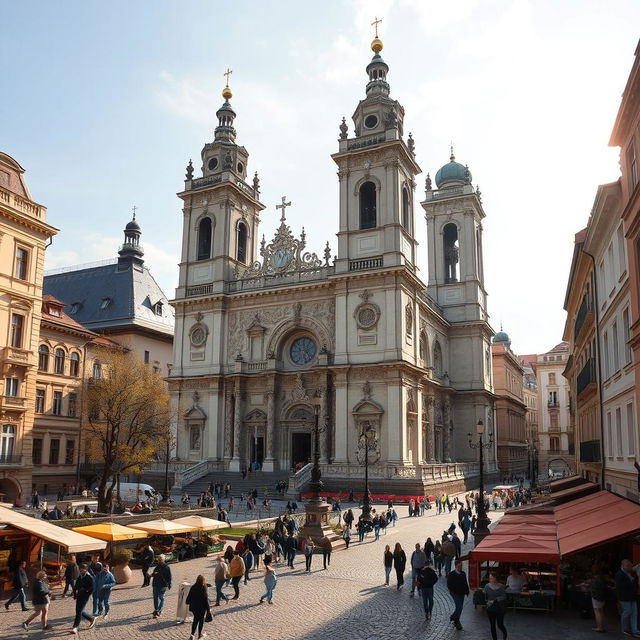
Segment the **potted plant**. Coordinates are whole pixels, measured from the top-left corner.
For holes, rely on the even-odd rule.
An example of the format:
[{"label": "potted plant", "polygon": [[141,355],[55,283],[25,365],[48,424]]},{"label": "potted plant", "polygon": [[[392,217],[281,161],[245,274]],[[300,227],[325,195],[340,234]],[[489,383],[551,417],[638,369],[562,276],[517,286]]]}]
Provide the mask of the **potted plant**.
[{"label": "potted plant", "polygon": [[133,556],[133,554],[131,550],[127,548],[120,548],[114,551],[112,559],[113,569],[113,574],[116,580],[117,584],[124,584],[129,582],[132,577],[132,572],[129,563]]}]

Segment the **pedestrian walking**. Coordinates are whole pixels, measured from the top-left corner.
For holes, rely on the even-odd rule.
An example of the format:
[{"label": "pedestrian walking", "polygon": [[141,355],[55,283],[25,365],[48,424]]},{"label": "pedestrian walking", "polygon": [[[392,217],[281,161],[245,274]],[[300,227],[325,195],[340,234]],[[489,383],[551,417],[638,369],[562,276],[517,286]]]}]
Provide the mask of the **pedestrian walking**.
[{"label": "pedestrian walking", "polygon": [[246,585],[250,578],[249,574],[253,567],[254,562],[254,558],[253,553],[250,548],[247,547],[244,551],[242,555],[243,560],[245,568],[244,579],[244,584]]},{"label": "pedestrian walking", "polygon": [[640,636],[640,632],[638,627],[637,603],[636,599],[638,592],[638,577],[633,570],[633,566],[630,560],[623,558],[620,568],[615,576],[615,585],[616,595],[620,606],[621,626],[622,632],[627,635]]},{"label": "pedestrian walking", "polygon": [[396,543],[393,554],[393,563],[396,574],[397,580],[397,590],[401,589],[404,583],[404,573],[406,565],[406,555],[400,544],[401,543]]},{"label": "pedestrian walking", "polygon": [[345,524],[342,536],[345,542],[346,548],[348,550],[349,546],[351,538],[351,531],[350,527]]},{"label": "pedestrian walking", "polygon": [[266,591],[260,599],[259,602],[262,604],[266,598],[268,603],[269,604],[273,604],[273,592],[276,586],[277,582],[277,577],[275,571],[270,563],[265,564],[265,569],[264,582]]},{"label": "pedestrian walking", "polygon": [[433,557],[435,547],[431,537],[428,537],[425,543],[424,547],[424,551],[427,558],[433,564],[435,563],[435,559]]},{"label": "pedestrian walking", "polygon": [[143,579],[143,587],[149,586],[151,578],[149,571],[155,560],[155,554],[150,544],[147,544],[144,548],[140,557],[142,567]]},{"label": "pedestrian walking", "polygon": [[461,557],[462,554],[461,549],[462,544],[456,532],[454,531],[451,535],[451,541],[454,545],[455,549],[455,557],[457,558]]},{"label": "pedestrian walking", "polygon": [[303,549],[305,557],[306,566],[305,570],[310,573],[311,569],[313,553],[315,546],[311,536],[307,536],[303,542]]},{"label": "pedestrian walking", "polygon": [[343,519],[346,525],[350,528],[352,528],[354,519],[354,515],[352,509],[348,509],[343,515]]},{"label": "pedestrian walking", "polygon": [[416,586],[416,580],[419,573],[425,565],[427,558],[425,552],[421,548],[419,543],[416,543],[415,548],[411,555],[410,562],[412,572],[411,589],[410,597],[414,597]]},{"label": "pedestrian walking", "polygon": [[460,526],[463,533],[463,543],[466,544],[468,540],[468,537],[471,526],[471,519],[467,510],[462,510],[460,511],[464,514],[460,522]]},{"label": "pedestrian walking", "polygon": [[489,574],[489,581],[483,589],[487,604],[486,611],[490,624],[492,640],[497,640],[496,624],[501,631],[503,636],[503,640],[507,640],[507,630],[504,624],[504,619],[506,599],[506,590],[505,585],[499,582],[496,572],[492,571]]},{"label": "pedestrian walking", "polygon": [[62,599],[66,597],[69,590],[73,593],[73,587],[79,575],[79,571],[78,566],[76,562],[76,558],[75,554],[68,555],[68,557],[64,573],[65,585],[62,595]]},{"label": "pedestrian walking", "polygon": [[164,554],[160,554],[157,558],[157,563],[152,573],[151,580],[154,607],[153,616],[155,619],[161,615],[164,605],[166,591],[171,589],[172,577],[171,571],[169,567],[166,563]]},{"label": "pedestrian walking", "polygon": [[234,591],[233,601],[239,599],[239,585],[240,581],[245,574],[245,564],[243,559],[239,552],[235,550],[234,556],[229,566],[229,573],[231,577],[231,581]]},{"label": "pedestrian walking", "polygon": [[87,572],[87,565],[83,563],[79,565],[79,575],[74,585],[73,594],[76,601],[75,612],[75,617],[72,628],[69,633],[75,635],[77,634],[82,619],[89,621],[89,628],[95,627],[95,618],[84,611],[90,598],[94,591],[94,578]]},{"label": "pedestrian walking", "polygon": [[29,623],[40,615],[43,630],[48,630],[52,628],[48,623],[48,611],[50,600],[50,590],[45,571],[42,570],[37,573],[33,591],[32,602],[34,607],[34,611],[22,624],[23,629],[27,630]]},{"label": "pedestrian walking", "polygon": [[434,587],[438,580],[438,576],[431,566],[431,562],[429,558],[427,558],[423,567],[418,573],[415,581],[420,593],[422,597],[426,621],[430,620],[434,603]]},{"label": "pedestrian walking", "polygon": [[443,557],[445,571],[445,575],[448,576],[451,571],[451,568],[453,559],[456,555],[456,548],[454,544],[445,533],[442,538],[441,556]]},{"label": "pedestrian walking", "polygon": [[442,575],[442,569],[444,561],[442,554],[441,540],[436,540],[434,547],[434,558],[435,568],[438,572],[439,577],[443,576]]},{"label": "pedestrian walking", "polygon": [[330,564],[331,560],[332,547],[331,543],[328,539],[324,538],[321,542],[321,546],[323,557],[323,568],[325,571]]},{"label": "pedestrian walking", "polygon": [[195,640],[196,629],[198,632],[198,638],[202,638],[207,635],[203,631],[205,617],[212,618],[211,614],[206,581],[204,575],[198,575],[195,584],[191,586],[185,602],[188,605],[193,617],[190,640]]},{"label": "pedestrian walking", "polygon": [[453,613],[451,614],[450,618],[457,630],[461,630],[462,626],[460,622],[460,617],[464,603],[464,599],[469,593],[469,587],[466,574],[462,569],[462,561],[458,558],[455,562],[455,568],[447,576],[447,587],[454,602],[455,608]]},{"label": "pedestrian walking", "polygon": [[221,590],[230,577],[228,564],[224,560],[224,558],[219,558],[214,570],[214,577],[216,592],[216,602],[214,606],[220,606],[220,600],[223,598],[228,605],[229,599]]},{"label": "pedestrian walking", "polygon": [[109,569],[109,565],[104,563],[101,571],[95,579],[95,590],[97,593],[97,597],[98,615],[103,614],[105,622],[108,618],[110,609],[110,602],[111,590],[116,584],[115,578]]},{"label": "pedestrian walking", "polygon": [[607,586],[601,566],[596,564],[592,569],[593,578],[590,583],[589,587],[592,601],[592,605],[596,623],[596,627],[592,629],[598,632],[605,632],[604,623],[605,618],[604,613],[605,599],[606,601]]},{"label": "pedestrian walking", "polygon": [[28,580],[26,570],[26,561],[22,560],[18,564],[13,573],[13,588],[15,592],[13,596],[5,603],[5,609],[8,610],[11,604],[19,600],[23,612],[28,610],[26,603],[26,590],[28,586]]},{"label": "pedestrian walking", "polygon": [[296,554],[297,546],[297,539],[290,532],[285,540],[284,547],[286,558],[287,567],[294,568],[294,563]]},{"label": "pedestrian walking", "polygon": [[390,545],[386,545],[385,550],[383,556],[383,561],[385,572],[385,586],[389,586],[390,580],[390,575],[393,565],[393,554],[390,549]]},{"label": "pedestrian walking", "polygon": [[93,577],[94,581],[94,591],[92,594],[92,611],[93,617],[96,617],[98,613],[98,594],[96,584],[96,579],[101,571],[102,569],[102,564],[100,561],[100,554],[92,554],[91,558],[91,562],[87,568],[87,572]]}]

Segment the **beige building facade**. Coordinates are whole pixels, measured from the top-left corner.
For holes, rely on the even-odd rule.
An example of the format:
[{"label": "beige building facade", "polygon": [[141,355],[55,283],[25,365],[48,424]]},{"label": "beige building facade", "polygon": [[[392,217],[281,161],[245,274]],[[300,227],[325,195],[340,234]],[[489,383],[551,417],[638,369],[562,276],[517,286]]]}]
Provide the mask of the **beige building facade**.
[{"label": "beige building facade", "polygon": [[[352,134],[343,119],[336,155],[340,204],[337,219],[338,253],[334,260],[328,245],[317,254],[308,249],[305,234],[294,235],[287,220],[288,199],[277,204],[280,226],[271,241],[259,240],[261,204],[258,177],[246,183],[248,151],[236,143],[235,116],[226,87],[214,139],[202,149],[202,177],[196,177],[190,162],[182,192],[184,224],[179,284],[176,294],[176,339],[169,383],[178,417],[176,431],[178,460],[189,460],[206,471],[237,470],[256,463],[265,471],[287,471],[311,459],[315,399],[319,399],[320,451],[324,482],[335,487],[363,476],[358,454],[363,428],[373,427],[380,460],[370,473],[377,485],[421,486],[436,481],[461,481],[477,473],[476,452],[468,447],[467,434],[480,419],[494,431],[490,338],[482,264],[482,221],[485,214],[468,169],[453,158],[435,175],[436,189],[427,176],[423,206],[429,231],[426,240],[415,237],[417,163],[413,139],[404,135],[404,108],[389,96],[388,65],[380,56],[381,42],[373,41],[374,56],[367,68],[366,96],[355,109]],[[425,285],[417,276],[415,247],[419,240],[430,244],[429,284]],[[488,452],[488,470],[496,472],[495,450]]]},{"label": "beige building facade", "polygon": [[46,247],[57,230],[46,222],[46,208],[33,200],[24,179],[24,169],[9,155],[0,152],[0,366],[2,370],[2,388],[0,395],[0,498],[10,502],[27,499],[31,491],[32,445],[38,345],[41,317],[43,268]]}]

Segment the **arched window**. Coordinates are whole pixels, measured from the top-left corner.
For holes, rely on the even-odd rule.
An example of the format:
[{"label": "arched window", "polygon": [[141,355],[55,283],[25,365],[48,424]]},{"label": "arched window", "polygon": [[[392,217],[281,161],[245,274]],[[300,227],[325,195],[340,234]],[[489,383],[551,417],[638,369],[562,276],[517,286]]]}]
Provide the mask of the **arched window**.
[{"label": "arched window", "polygon": [[457,226],[452,222],[444,226],[443,233],[444,258],[445,276],[445,283],[453,283],[458,282],[458,265],[459,257],[458,234]]},{"label": "arched window", "polygon": [[47,371],[49,363],[49,348],[45,345],[40,345],[39,350],[39,362],[38,367],[40,371]]},{"label": "arched window", "polygon": [[377,224],[376,189],[374,182],[365,182],[360,188],[359,192],[360,214],[360,229],[366,229],[375,228]]},{"label": "arched window", "polygon": [[64,374],[65,353],[62,348],[59,348],[55,350],[54,372],[57,374]]},{"label": "arched window", "polygon": [[69,374],[73,377],[79,377],[79,371],[80,357],[78,353],[74,352],[70,356],[70,370]]},{"label": "arched window", "polygon": [[442,350],[439,342],[437,340],[434,345],[433,354],[433,367],[435,374],[439,377],[441,377],[443,372],[443,363]]},{"label": "arched window", "polygon": [[102,371],[100,362],[99,361],[95,361],[93,365],[93,378],[97,380],[101,379],[102,375]]},{"label": "arched window", "polygon": [[428,353],[428,343],[427,336],[425,331],[421,331],[419,341],[419,357],[423,361],[423,365],[427,365]]},{"label": "arched window", "polygon": [[2,431],[0,435],[0,461],[5,463],[10,462],[14,449],[16,430],[15,426],[10,424],[6,424],[2,426]]},{"label": "arched window", "polygon": [[410,217],[409,194],[408,190],[405,186],[402,191],[402,225],[406,230],[410,230]]},{"label": "arched window", "polygon": [[212,223],[211,218],[205,217],[200,222],[198,226],[198,237],[197,239],[198,243],[197,260],[205,260],[211,258],[212,236]]},{"label": "arched window", "polygon": [[246,263],[247,253],[247,238],[248,234],[246,225],[243,223],[239,223],[237,230],[237,255],[236,259],[242,263]]}]

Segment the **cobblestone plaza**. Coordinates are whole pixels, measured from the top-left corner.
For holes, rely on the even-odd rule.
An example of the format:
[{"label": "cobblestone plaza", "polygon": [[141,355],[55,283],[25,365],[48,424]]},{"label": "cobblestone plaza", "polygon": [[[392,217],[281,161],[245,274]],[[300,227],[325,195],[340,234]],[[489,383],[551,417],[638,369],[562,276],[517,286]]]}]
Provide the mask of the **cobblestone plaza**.
[{"label": "cobblestone plaza", "polygon": [[[234,637],[246,640],[317,640],[328,638],[339,640],[378,640],[418,637],[445,639],[456,638],[490,638],[488,623],[484,611],[474,609],[470,597],[466,602],[461,620],[464,630],[456,631],[448,620],[453,607],[442,577],[436,588],[434,613],[430,622],[425,622],[420,598],[410,598],[410,574],[408,569],[403,590],[397,592],[392,571],[392,587],[384,587],[382,556],[385,544],[401,543],[409,558],[416,542],[423,544],[428,536],[435,538],[453,521],[458,521],[456,512],[438,516],[432,510],[420,518],[408,518],[406,506],[398,507],[400,518],[377,543],[369,536],[362,545],[354,538],[350,550],[333,553],[330,568],[322,570],[322,556],[314,556],[311,574],[305,573],[303,558],[298,556],[294,570],[287,569],[283,563],[277,566],[278,579],[273,606],[257,603],[263,592],[262,571],[254,572],[248,585],[241,588],[240,599],[212,609],[214,621],[204,626],[210,637]],[[94,629],[88,630],[86,621],[81,624],[80,636],[92,640],[120,639],[125,640],[188,640],[190,633],[190,624],[177,625],[175,617],[178,587],[183,578],[191,582],[202,572],[212,584],[214,561],[209,557],[171,565],[174,585],[169,592],[162,617],[154,620],[150,588],[141,588],[142,579],[140,571],[134,571],[132,583],[114,588],[109,621],[98,620]],[[548,614],[542,613],[508,612],[506,619],[509,636],[520,640],[596,638],[602,635],[591,631],[592,621],[580,619],[576,611],[561,610]],[[74,615],[74,600],[55,598],[50,607],[51,631],[42,632],[34,620],[27,633],[19,626],[28,614],[21,612],[17,603],[9,611],[0,613],[0,636],[4,639],[55,637],[67,636]],[[611,620],[608,625],[610,638],[620,636],[617,621]]]}]

